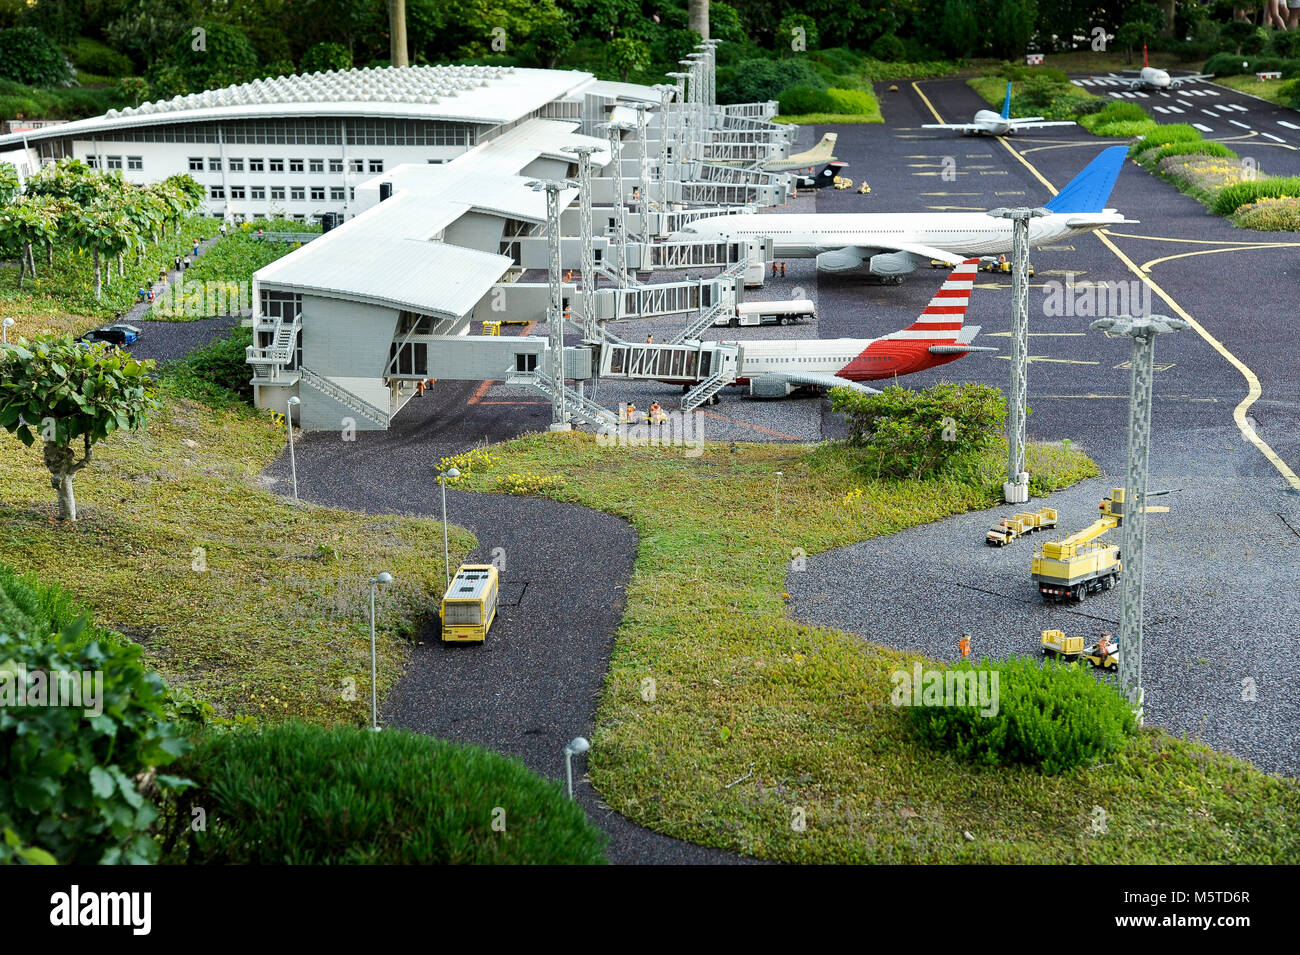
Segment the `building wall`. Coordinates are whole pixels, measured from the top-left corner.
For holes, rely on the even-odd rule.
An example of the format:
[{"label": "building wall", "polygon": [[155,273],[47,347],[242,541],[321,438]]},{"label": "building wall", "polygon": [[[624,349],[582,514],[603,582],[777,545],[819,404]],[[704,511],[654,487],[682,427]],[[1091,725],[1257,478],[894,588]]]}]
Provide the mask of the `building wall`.
[{"label": "building wall", "polygon": [[475,212],[466,212],[444,230],[443,240],[448,244],[494,253],[499,253],[505,221],[502,217]]}]

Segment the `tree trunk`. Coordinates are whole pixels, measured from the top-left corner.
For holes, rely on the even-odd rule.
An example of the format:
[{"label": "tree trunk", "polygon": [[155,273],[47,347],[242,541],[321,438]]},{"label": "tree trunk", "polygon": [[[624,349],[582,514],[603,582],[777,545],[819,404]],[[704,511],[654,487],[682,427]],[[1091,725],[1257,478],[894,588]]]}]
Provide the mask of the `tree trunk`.
[{"label": "tree trunk", "polygon": [[17,282],[17,288],[22,289],[27,266],[27,261],[25,257],[20,257],[20,270]]},{"label": "tree trunk", "polygon": [[124,253],[119,253],[117,257],[118,267],[118,273],[120,277],[124,277],[125,272],[124,261]]},{"label": "tree trunk", "polygon": [[33,251],[32,243],[29,242],[25,244],[24,250],[24,254],[29,265],[29,271],[34,279],[36,276],[36,269]]},{"label": "tree trunk", "polygon": [[409,66],[408,48],[406,22],[406,0],[389,0],[390,36],[390,56],[391,64],[395,67],[402,67]]},{"label": "tree trunk", "polygon": [[77,520],[77,512],[73,484],[76,473],[90,463],[92,454],[92,443],[88,434],[82,437],[84,442],[84,455],[80,461],[76,461],[76,455],[70,446],[61,446],[49,441],[45,443],[43,451],[44,461],[51,474],[51,485],[56,490],[60,520],[72,522]]},{"label": "tree trunk", "polygon": [[53,242],[46,243],[46,253],[47,265],[52,266],[53,264]]},{"label": "tree trunk", "polygon": [[96,247],[93,254],[93,265],[95,274],[94,287],[94,294],[97,301],[101,296],[102,288],[100,266],[100,253]]},{"label": "tree trunk", "polygon": [[74,522],[78,519],[73,484],[75,472],[63,475],[56,475],[51,481],[57,492],[57,496],[59,512],[59,520],[67,522]]},{"label": "tree trunk", "polygon": [[709,39],[709,0],[689,0],[688,15],[688,28],[697,33],[704,39]]}]

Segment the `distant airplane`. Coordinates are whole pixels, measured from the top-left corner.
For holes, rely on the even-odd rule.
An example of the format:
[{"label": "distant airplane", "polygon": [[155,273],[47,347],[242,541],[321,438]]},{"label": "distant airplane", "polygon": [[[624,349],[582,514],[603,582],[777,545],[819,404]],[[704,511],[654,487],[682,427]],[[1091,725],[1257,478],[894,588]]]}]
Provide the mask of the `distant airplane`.
[{"label": "distant airplane", "polygon": [[[1136,79],[1128,79],[1130,89],[1134,91],[1145,89],[1160,91],[1161,90],[1178,89],[1186,82],[1213,78],[1215,74],[1197,74],[1173,78],[1167,71],[1149,66],[1147,47],[1144,44],[1144,66],[1140,71],[1124,70],[1125,74],[1136,75]],[[1117,79],[1126,79],[1128,78],[1112,73],[1109,77]]]},{"label": "distant airplane", "polygon": [[1025,129],[1054,126],[1077,125],[1072,121],[1045,121],[1043,117],[1010,118],[1012,83],[1008,81],[1004,102],[1000,114],[988,109],[981,109],[975,115],[972,122],[967,124],[925,124],[922,129],[943,129],[960,131],[964,135],[972,135],[985,134],[999,136],[1012,135],[1021,130]]},{"label": "distant airplane", "polygon": [[783,159],[766,161],[761,164],[762,170],[768,172],[790,172],[806,168],[810,170],[814,166],[835,161],[837,157],[832,154],[837,140],[837,132],[827,132],[818,143],[810,149]]},{"label": "distant airplane", "polygon": [[[801,388],[823,388],[846,387],[869,393],[878,393],[863,382],[894,378],[946,364],[973,352],[994,352],[998,349],[971,344],[981,327],[963,325],[979,260],[974,258],[959,263],[915,322],[903,330],[872,339],[750,340],[741,342],[735,385],[750,385],[750,394],[756,397],[784,397]],[[680,378],[669,383],[683,383]]]},{"label": "distant airplane", "polygon": [[[852,271],[866,265],[870,273],[897,283],[920,266],[937,260],[955,265],[972,255],[1009,254],[1012,250],[1012,221],[979,213],[928,212],[916,213],[736,214],[702,218],[686,225],[678,237],[698,240],[702,238],[737,239],[772,237],[775,258],[816,258],[818,271],[835,273]],[[1037,246],[1113,225],[1132,223],[1116,210],[1104,208],[1127,154],[1127,146],[1112,146],[1102,151],[1045,206],[1050,214],[1029,220],[1030,246]]]}]

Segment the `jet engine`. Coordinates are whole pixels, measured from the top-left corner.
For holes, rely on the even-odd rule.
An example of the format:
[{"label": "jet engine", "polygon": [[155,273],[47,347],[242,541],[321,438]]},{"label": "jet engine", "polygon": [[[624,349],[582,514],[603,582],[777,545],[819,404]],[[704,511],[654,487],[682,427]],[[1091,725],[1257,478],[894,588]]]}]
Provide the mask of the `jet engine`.
[{"label": "jet engine", "polygon": [[869,262],[869,269],[872,274],[885,277],[899,277],[912,273],[917,267],[919,259],[911,253],[903,251],[889,253],[883,253],[872,256]]},{"label": "jet engine", "polygon": [[851,271],[860,267],[863,263],[863,255],[853,247],[838,250],[823,252],[816,256],[816,266],[819,271],[833,273]]}]

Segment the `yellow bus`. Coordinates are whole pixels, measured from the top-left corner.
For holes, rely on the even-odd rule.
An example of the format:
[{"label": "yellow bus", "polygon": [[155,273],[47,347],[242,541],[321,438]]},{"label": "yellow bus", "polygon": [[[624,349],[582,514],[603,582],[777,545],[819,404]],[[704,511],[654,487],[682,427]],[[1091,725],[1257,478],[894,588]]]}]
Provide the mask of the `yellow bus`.
[{"label": "yellow bus", "polygon": [[456,573],[442,601],[442,641],[447,642],[483,642],[495,619],[498,605],[499,587],[498,571],[494,565],[462,564]]}]

